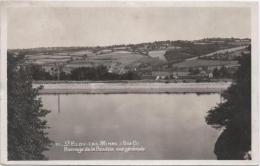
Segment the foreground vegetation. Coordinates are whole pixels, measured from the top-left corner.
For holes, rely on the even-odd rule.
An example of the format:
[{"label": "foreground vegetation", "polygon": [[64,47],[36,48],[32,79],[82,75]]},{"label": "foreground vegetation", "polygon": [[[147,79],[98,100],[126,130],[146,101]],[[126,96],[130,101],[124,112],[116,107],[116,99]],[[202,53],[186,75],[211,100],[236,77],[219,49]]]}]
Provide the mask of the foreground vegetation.
[{"label": "foreground vegetation", "polygon": [[[249,153],[251,149],[251,57],[249,53],[245,55],[241,56],[240,61],[241,66],[238,70],[234,79],[234,83],[220,96],[225,100],[215,108],[209,111],[206,120],[207,124],[211,125],[215,128],[223,130],[216,143],[214,151],[218,159],[224,160],[228,160],[249,159],[251,158]],[[251,50],[250,46],[248,49]]]},{"label": "foreground vegetation", "polygon": [[23,66],[23,56],[14,56],[8,53],[8,160],[43,160],[48,158],[42,154],[47,149],[51,146],[52,141],[48,138],[46,130],[48,127],[47,122],[44,118],[50,111],[42,108],[41,100],[37,98],[39,89],[32,88],[32,78],[30,72],[27,67]]}]

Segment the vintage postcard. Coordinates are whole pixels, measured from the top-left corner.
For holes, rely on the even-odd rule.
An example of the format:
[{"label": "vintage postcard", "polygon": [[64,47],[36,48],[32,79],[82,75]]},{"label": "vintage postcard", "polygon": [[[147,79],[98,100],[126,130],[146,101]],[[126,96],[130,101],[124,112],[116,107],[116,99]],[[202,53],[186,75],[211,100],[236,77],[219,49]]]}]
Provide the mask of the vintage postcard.
[{"label": "vintage postcard", "polygon": [[141,1],[22,1],[1,1],[0,5],[1,9],[1,126],[1,163],[9,165],[259,165],[259,156],[258,69],[259,42],[258,35],[258,3],[251,1],[236,2],[232,1],[221,2]]}]

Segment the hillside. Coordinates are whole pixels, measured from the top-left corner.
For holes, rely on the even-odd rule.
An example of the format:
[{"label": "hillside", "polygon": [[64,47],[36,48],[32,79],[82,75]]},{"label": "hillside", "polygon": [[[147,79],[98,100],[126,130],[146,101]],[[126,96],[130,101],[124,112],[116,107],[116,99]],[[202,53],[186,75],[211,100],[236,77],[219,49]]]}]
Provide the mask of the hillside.
[{"label": "hillside", "polygon": [[[42,66],[46,72],[53,72],[53,68],[61,68],[64,72],[69,73],[73,70],[80,67],[86,67],[91,68],[101,66],[105,66],[110,73],[122,74],[131,71],[137,72],[141,75],[146,75],[153,71],[167,71],[172,70],[172,66],[187,60],[203,59],[210,60],[235,60],[229,57],[236,57],[250,44],[251,40],[249,39],[225,38],[208,38],[210,39],[205,39],[190,41],[169,41],[171,40],[163,41],[157,41],[150,43],[131,44],[125,45],[120,45],[89,47],[59,47],[43,48],[19,49],[7,50],[17,55],[24,54],[26,59],[26,64],[36,64]],[[225,54],[226,59],[220,59],[218,58],[225,56],[221,54]],[[191,61],[187,67],[189,67],[191,62],[197,64],[197,61]],[[206,60],[202,63],[207,66]]]}]

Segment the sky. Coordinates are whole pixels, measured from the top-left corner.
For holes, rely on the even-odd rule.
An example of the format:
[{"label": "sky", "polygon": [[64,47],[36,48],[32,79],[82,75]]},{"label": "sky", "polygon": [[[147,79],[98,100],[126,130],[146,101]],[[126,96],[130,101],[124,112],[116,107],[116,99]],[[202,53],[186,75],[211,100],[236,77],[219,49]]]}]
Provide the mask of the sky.
[{"label": "sky", "polygon": [[7,21],[8,28],[7,37],[7,44],[9,49],[20,48],[77,46],[102,46],[118,44],[131,44],[167,40],[192,40],[213,37],[227,37],[250,38],[251,31],[250,14],[250,8],[228,7],[136,7],[46,7],[20,7],[18,8],[9,8],[7,12],[8,16]]}]

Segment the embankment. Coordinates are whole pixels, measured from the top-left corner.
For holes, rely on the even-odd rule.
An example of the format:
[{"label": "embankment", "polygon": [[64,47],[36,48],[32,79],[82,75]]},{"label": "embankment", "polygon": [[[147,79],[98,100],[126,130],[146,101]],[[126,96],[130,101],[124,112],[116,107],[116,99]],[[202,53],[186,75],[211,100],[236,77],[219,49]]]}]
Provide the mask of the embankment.
[{"label": "embankment", "polygon": [[33,83],[33,87],[38,87],[42,85],[44,87],[38,92],[41,94],[114,94],[135,93],[192,93],[220,93],[226,89],[231,85],[231,82],[214,82],[192,83],[155,83],[157,82],[151,83],[99,83],[94,83],[78,82],[72,81],[74,82],[65,82],[51,83],[37,82]]}]

